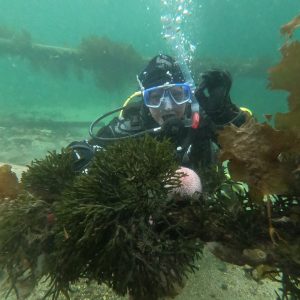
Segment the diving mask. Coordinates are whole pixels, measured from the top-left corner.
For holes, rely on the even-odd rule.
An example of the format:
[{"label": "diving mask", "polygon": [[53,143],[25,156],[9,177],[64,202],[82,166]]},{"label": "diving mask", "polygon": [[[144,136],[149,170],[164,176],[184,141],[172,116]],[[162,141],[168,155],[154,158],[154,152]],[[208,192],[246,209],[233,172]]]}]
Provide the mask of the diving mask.
[{"label": "diving mask", "polygon": [[163,102],[167,95],[173,100],[175,104],[179,105],[183,104],[187,102],[191,103],[192,95],[191,89],[189,84],[185,83],[177,83],[173,84],[166,84],[158,86],[145,89],[142,89],[143,97],[145,105],[150,108],[159,108]]}]

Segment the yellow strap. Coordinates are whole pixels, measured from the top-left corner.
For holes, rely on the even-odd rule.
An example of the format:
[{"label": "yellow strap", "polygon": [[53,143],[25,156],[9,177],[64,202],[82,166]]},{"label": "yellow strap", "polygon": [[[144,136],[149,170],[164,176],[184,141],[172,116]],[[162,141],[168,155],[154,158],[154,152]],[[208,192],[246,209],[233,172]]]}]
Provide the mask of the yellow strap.
[{"label": "yellow strap", "polygon": [[240,107],[241,110],[247,113],[251,116],[253,115],[252,111],[249,109],[245,107]]},{"label": "yellow strap", "polygon": [[[123,107],[124,109],[133,98],[143,95],[142,94],[142,92],[140,91],[138,91],[134,93],[128,97],[125,101],[123,105]],[[123,115],[123,110],[121,110],[119,115],[120,119]]]}]

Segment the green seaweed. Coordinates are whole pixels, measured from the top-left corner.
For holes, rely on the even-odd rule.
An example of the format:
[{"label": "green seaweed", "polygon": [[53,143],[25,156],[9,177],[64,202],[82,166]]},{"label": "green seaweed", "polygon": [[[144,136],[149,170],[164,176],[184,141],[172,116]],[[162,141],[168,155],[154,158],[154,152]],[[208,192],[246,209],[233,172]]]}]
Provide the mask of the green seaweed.
[{"label": "green seaweed", "polygon": [[[32,226],[23,221],[22,214],[30,210],[31,203],[45,203],[45,209],[41,213],[41,218],[33,217],[34,224],[41,222],[40,230],[44,232],[38,240],[33,259],[45,254],[45,262],[42,274],[50,277],[51,283],[48,291],[45,296],[56,300],[60,293],[67,295],[71,284],[82,279],[108,284],[118,295],[130,294],[135,299],[156,299],[177,294],[180,286],[183,286],[188,273],[196,269],[194,262],[203,248],[196,234],[197,222],[201,224],[199,217],[200,201],[188,198],[184,201],[175,201],[168,196],[169,192],[180,184],[181,173],[176,173],[178,167],[173,146],[168,141],[158,142],[149,136],[145,138],[120,142],[108,147],[106,151],[97,152],[92,162],[88,174],[75,175],[70,166],[70,160],[68,150],[61,153],[51,152],[45,159],[34,161],[22,178],[25,195],[32,193],[29,203],[22,204],[22,197],[16,199],[9,215],[5,213],[0,223],[4,233],[7,228],[19,234],[11,237],[14,243],[8,243],[10,232],[0,237],[0,243],[9,245],[5,249],[7,256],[3,257],[2,264],[9,272],[13,272],[17,258],[12,253],[16,238],[25,242],[18,246],[22,250],[28,239],[26,233]],[[47,252],[42,246],[44,237],[49,242]],[[29,269],[32,274],[36,268],[34,263]],[[19,274],[14,277],[13,286],[19,278]],[[45,227],[45,219],[50,224]]]},{"label": "green seaweed", "polygon": [[6,271],[11,283],[11,288],[8,292],[8,296],[10,291],[14,290],[18,298],[20,292],[19,287],[22,282],[26,282],[26,286],[32,290],[44,274],[44,268],[39,263],[40,258],[50,250],[51,240],[51,224],[49,221],[49,216],[51,213],[51,208],[49,204],[41,200],[37,200],[28,193],[19,193],[17,198],[8,202],[4,202],[0,204],[1,223],[0,230],[0,260],[1,268]]},{"label": "green seaweed", "polygon": [[32,193],[37,197],[40,198],[49,203],[56,201],[59,196],[60,196],[67,186],[71,185],[76,176],[74,171],[73,173],[73,159],[71,151],[69,150],[62,149],[61,153],[57,153],[56,151],[50,152],[44,159],[36,160],[32,161],[28,167],[28,171],[23,174],[21,181],[24,189]]}]

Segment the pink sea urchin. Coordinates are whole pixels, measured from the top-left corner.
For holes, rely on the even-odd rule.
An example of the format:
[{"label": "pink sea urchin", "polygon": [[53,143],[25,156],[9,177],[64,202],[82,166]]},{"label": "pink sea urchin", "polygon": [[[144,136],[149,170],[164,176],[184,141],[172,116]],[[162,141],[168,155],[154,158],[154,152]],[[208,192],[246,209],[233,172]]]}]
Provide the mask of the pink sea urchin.
[{"label": "pink sea urchin", "polygon": [[191,169],[184,167],[180,167],[176,172],[184,173],[184,176],[181,177],[181,186],[172,190],[171,195],[171,196],[176,194],[182,197],[191,196],[193,196],[196,192],[201,194],[202,190],[202,184],[200,178],[197,174],[196,172]]}]

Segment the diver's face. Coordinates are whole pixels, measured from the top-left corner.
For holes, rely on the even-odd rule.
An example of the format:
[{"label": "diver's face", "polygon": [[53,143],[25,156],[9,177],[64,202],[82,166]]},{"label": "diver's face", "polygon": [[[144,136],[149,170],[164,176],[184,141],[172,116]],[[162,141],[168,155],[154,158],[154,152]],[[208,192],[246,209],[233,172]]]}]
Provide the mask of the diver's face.
[{"label": "diver's face", "polygon": [[168,118],[172,117],[176,117],[180,119],[182,119],[184,115],[187,103],[180,104],[176,104],[170,96],[166,95],[161,103],[161,105],[157,108],[149,108],[150,113],[153,118],[159,125],[163,125],[163,124]]},{"label": "diver's face", "polygon": [[154,120],[161,126],[165,121],[171,117],[182,119],[184,115],[187,103],[191,103],[191,99],[192,95],[190,85],[186,83],[169,83],[165,83],[165,84],[147,88],[148,89],[143,89],[143,98],[145,104],[148,108]]}]

